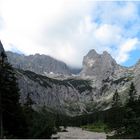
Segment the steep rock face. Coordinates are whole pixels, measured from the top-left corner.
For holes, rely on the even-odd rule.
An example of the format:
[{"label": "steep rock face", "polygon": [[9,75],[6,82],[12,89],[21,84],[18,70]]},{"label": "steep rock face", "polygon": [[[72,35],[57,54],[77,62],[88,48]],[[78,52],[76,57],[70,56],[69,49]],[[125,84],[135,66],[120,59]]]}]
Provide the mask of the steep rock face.
[{"label": "steep rock face", "polygon": [[38,54],[26,56],[11,52],[7,52],[8,60],[13,66],[13,67],[25,70],[29,70],[34,72],[38,74],[44,75],[51,74],[58,74],[71,75],[71,73],[67,65],[66,64],[51,57],[46,55],[40,55]]},{"label": "steep rock face", "polygon": [[60,112],[66,113],[70,115],[74,115],[79,114],[85,112],[87,112],[86,108],[86,104],[90,101],[94,101],[96,96],[97,96],[95,91],[90,84],[90,81],[87,80],[77,79],[58,80],[49,78],[45,76],[39,75],[29,71],[17,70],[16,71],[16,76],[18,80],[21,95],[20,100],[22,104],[26,103],[27,95],[28,93],[35,104],[34,105],[35,108],[43,106],[45,106],[49,109],[56,110]]},{"label": "steep rock face", "polygon": [[117,64],[115,60],[113,59],[109,53],[105,51],[101,54],[98,54],[95,50],[91,50],[85,57],[84,55],[83,64],[83,68],[80,74],[82,78],[89,78],[94,80],[95,86],[101,88],[103,81],[107,80],[107,79],[111,81],[112,80],[115,78],[116,79],[117,79],[125,75],[126,72],[127,74],[127,69]]},{"label": "steep rock face", "polygon": [[140,75],[140,59],[136,64],[136,65],[131,68],[134,73],[136,76]]},{"label": "steep rock face", "polygon": [[114,74],[115,72],[115,70],[119,69],[119,65],[116,62],[111,56],[111,55],[106,52],[106,51],[101,54],[102,55],[98,54],[97,54],[95,50],[92,50],[84,57],[83,62],[83,69],[81,73],[82,76],[91,76],[95,77],[99,80],[101,80],[105,78],[105,77],[109,77],[109,76]]},{"label": "steep rock face", "polygon": [[134,67],[131,68],[133,72],[134,76],[134,80],[138,93],[140,93],[140,60],[139,60]]}]

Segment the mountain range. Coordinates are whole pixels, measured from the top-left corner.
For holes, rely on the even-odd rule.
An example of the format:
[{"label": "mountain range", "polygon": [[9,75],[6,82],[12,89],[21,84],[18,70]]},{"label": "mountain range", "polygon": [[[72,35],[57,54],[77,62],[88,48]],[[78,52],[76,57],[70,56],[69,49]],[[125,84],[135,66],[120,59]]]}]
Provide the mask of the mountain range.
[{"label": "mountain range", "polygon": [[38,54],[26,56],[22,54],[19,54],[8,51],[7,53],[6,51],[6,53],[8,57],[9,62],[15,67],[20,69],[33,71],[34,72],[38,74],[44,75],[51,74],[58,74],[71,75],[71,72],[68,66],[63,62],[57,60],[51,57],[46,55],[42,55]]},{"label": "mountain range", "polygon": [[[94,50],[90,50],[88,54],[84,56],[83,61],[83,65],[82,69],[72,69],[68,67],[65,63],[57,60],[49,56],[39,54],[27,56],[10,52],[6,52],[9,61],[15,69],[15,73],[17,78],[20,91],[20,101],[23,105],[25,103],[28,95],[29,95],[34,103],[32,107],[37,110],[39,107],[44,106],[49,110],[53,111],[57,111],[71,115],[77,115],[85,113],[91,113],[97,110],[105,110],[111,107],[111,103],[113,95],[117,88],[119,94],[121,98],[122,104],[125,102],[128,97],[128,92],[131,82],[134,82],[137,90],[137,94],[140,94],[140,61],[137,62],[137,64],[129,68],[118,65],[109,53],[105,51],[101,54],[99,54]],[[5,52],[1,43],[0,46],[0,53]]]}]

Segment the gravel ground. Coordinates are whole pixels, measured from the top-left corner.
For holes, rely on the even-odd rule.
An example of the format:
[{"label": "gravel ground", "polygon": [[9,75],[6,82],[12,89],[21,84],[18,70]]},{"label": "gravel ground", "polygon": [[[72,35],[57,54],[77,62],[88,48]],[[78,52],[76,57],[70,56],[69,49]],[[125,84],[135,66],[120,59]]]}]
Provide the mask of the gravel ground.
[{"label": "gravel ground", "polygon": [[106,134],[104,133],[100,133],[92,132],[84,130],[80,129],[82,128],[74,127],[68,127],[67,130],[69,132],[58,132],[57,135],[53,135],[53,137],[57,137],[61,139],[106,139]]}]

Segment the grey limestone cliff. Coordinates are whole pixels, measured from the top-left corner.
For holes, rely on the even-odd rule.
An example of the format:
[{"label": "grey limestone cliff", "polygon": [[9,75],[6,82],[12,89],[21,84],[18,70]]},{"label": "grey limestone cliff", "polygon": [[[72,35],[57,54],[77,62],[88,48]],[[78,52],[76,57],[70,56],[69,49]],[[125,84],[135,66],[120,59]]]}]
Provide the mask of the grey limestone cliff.
[{"label": "grey limestone cliff", "polygon": [[26,56],[22,54],[19,54],[11,52],[7,52],[8,59],[9,61],[13,66],[13,67],[25,70],[29,70],[34,72],[38,74],[44,75],[51,74],[56,74],[71,75],[70,69],[68,67],[65,63],[57,60],[51,57],[46,55],[42,55],[38,54]]},{"label": "grey limestone cliff", "polygon": [[81,73],[82,76],[91,76],[95,77],[99,80],[101,80],[105,78],[105,77],[109,77],[109,76],[114,74],[116,72],[114,71],[119,69],[119,65],[116,62],[111,56],[108,52],[104,51],[103,54],[98,54],[95,50],[91,50],[85,57],[84,55],[83,64],[83,69]]},{"label": "grey limestone cliff", "polygon": [[36,74],[30,71],[16,70],[16,76],[18,80],[21,96],[20,100],[22,104],[26,103],[27,94],[30,94],[31,99],[32,99],[35,104],[34,105],[35,108],[43,106],[45,106],[49,109],[53,110],[57,110],[57,111],[73,115],[75,114],[79,114],[85,112],[86,112],[86,103],[90,101],[90,100],[93,101],[96,93],[93,89],[90,84],[90,81],[86,80],[76,79],[58,80],[49,78],[48,77]]}]

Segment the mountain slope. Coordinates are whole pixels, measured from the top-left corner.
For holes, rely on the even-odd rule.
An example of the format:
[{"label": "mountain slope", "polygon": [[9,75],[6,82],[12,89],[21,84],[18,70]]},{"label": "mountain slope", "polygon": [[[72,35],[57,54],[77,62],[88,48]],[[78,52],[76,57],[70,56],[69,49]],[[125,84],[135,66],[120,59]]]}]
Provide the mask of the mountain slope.
[{"label": "mountain slope", "polygon": [[92,90],[93,90],[88,80],[73,79],[61,80],[52,79],[45,76],[39,75],[34,73],[30,71],[16,70],[16,75],[18,79],[19,86],[21,94],[21,103],[25,103],[26,101],[27,94],[30,94],[31,98],[35,104],[34,107],[45,106],[50,109],[69,114],[74,114],[81,113],[85,111],[85,102],[89,100],[88,98],[92,99],[93,101],[93,94]]},{"label": "mountain slope", "polygon": [[57,60],[51,57],[46,55],[42,55],[38,54],[32,55],[27,56],[11,52],[7,51],[9,52],[6,52],[6,53],[8,57],[8,61],[14,66],[12,67],[19,68],[25,70],[29,70],[34,72],[38,74],[44,75],[51,74],[58,74],[71,75],[71,72],[67,65],[63,62]]},{"label": "mountain slope", "polygon": [[91,79],[83,79],[79,78],[62,80],[58,80],[46,77],[46,76],[39,75],[34,73],[30,71],[16,70],[16,75],[18,79],[19,86],[21,94],[21,103],[25,103],[26,102],[27,94],[29,94],[34,103],[33,107],[37,108],[41,106],[45,106],[49,109],[59,111],[57,112],[62,112],[71,115],[76,115],[84,113],[90,113],[95,111],[96,110],[103,110],[109,108],[111,104],[112,97],[116,89],[118,89],[118,91],[121,97],[123,103],[124,101],[124,97],[127,98],[127,92],[131,81],[135,79],[131,76],[125,76],[118,79],[114,79],[108,80],[102,82],[101,88],[97,87]]}]

